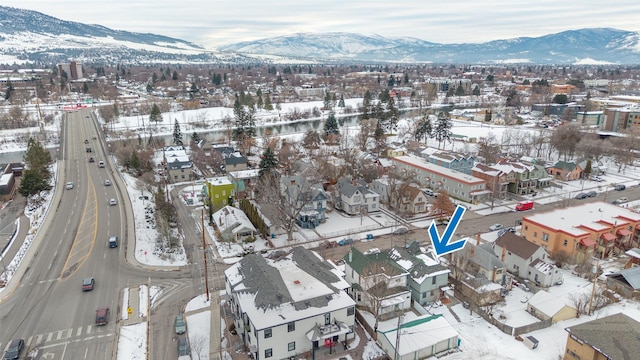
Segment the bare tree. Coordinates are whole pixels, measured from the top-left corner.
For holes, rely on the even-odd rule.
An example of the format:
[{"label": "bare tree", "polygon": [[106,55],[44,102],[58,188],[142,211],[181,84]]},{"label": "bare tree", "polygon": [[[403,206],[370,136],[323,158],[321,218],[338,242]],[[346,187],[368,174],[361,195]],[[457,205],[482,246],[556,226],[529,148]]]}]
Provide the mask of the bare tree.
[{"label": "bare tree", "polygon": [[190,346],[193,351],[197,356],[199,360],[204,356],[205,345],[208,340],[205,336],[198,334],[197,335],[191,336],[190,339]]},{"label": "bare tree", "polygon": [[579,156],[599,162],[606,153],[608,148],[613,147],[609,140],[602,140],[595,134],[592,135],[586,135],[582,137],[576,146],[576,151]]},{"label": "bare tree", "polygon": [[455,204],[451,200],[447,191],[443,189],[437,190],[437,196],[435,200],[432,204],[431,214],[438,216],[438,220],[442,220],[446,218],[450,218],[453,214],[455,210]]},{"label": "bare tree", "polygon": [[360,130],[357,136],[357,144],[360,150],[364,152],[367,151],[370,139],[374,133],[376,128],[376,124],[377,120],[373,119],[369,120],[362,120],[360,123]]},{"label": "bare tree", "polygon": [[567,160],[575,154],[576,146],[582,135],[581,136],[579,125],[571,123],[573,124],[563,125],[556,128],[551,137],[551,144],[558,152],[560,156],[564,156],[565,160]]},{"label": "bare tree", "polygon": [[360,286],[367,299],[367,306],[375,317],[374,329],[377,330],[382,308],[383,301],[390,296],[397,293],[399,289],[393,283],[392,279],[399,275],[400,271],[388,262],[382,260],[378,260],[370,263],[363,268],[362,273],[359,278]]},{"label": "bare tree", "polygon": [[478,138],[477,149],[478,156],[482,159],[484,163],[488,164],[492,164],[496,163],[501,153],[500,145],[498,143],[494,134],[490,133],[485,137]]}]

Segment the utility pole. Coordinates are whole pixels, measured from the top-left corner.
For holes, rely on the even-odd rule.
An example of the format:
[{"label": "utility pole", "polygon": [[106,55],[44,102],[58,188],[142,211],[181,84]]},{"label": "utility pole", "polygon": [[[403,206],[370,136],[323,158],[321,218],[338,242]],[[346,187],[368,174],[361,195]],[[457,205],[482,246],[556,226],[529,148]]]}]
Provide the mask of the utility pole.
[{"label": "utility pole", "polygon": [[394,360],[398,360],[400,359],[400,355],[399,348],[400,344],[401,326],[403,316],[404,315],[400,314],[397,325],[396,338],[395,349]]},{"label": "utility pole", "polygon": [[599,265],[599,259],[596,264],[595,273],[593,284],[592,291],[589,303],[589,306],[588,315],[591,315],[592,313],[593,299],[595,295],[595,291],[596,287],[597,277]]},{"label": "utility pole", "polygon": [[207,266],[206,245],[205,239],[204,214],[204,209],[201,209],[201,214],[202,236],[203,252],[204,256],[204,265],[205,283],[206,295],[206,299],[207,303],[210,299],[209,298],[208,273]]}]

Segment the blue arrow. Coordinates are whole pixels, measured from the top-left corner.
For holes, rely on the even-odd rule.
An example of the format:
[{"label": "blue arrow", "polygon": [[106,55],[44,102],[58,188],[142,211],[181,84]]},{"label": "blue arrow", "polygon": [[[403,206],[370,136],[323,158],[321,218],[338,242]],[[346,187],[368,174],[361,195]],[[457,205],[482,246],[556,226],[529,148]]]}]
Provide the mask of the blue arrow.
[{"label": "blue arrow", "polygon": [[434,249],[436,256],[440,256],[462,249],[466,243],[466,239],[455,242],[449,245],[449,241],[456,230],[466,209],[462,206],[458,205],[446,228],[442,237],[442,239],[438,233],[434,219],[429,228],[429,233]]}]

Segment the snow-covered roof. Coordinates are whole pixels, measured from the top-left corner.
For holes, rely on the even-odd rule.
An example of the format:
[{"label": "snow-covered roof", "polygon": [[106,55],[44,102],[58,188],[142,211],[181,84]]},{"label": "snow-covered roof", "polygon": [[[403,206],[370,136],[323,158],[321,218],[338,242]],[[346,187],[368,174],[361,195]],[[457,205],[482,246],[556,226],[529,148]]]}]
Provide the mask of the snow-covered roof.
[{"label": "snow-covered roof", "polygon": [[430,163],[419,157],[404,155],[405,156],[392,157],[392,161],[405,164],[415,168],[419,168],[428,172],[447,177],[459,182],[470,184],[484,184],[485,180],[467,174]]},{"label": "snow-covered roof", "polygon": [[640,214],[634,212],[628,209],[604,202],[594,202],[580,205],[527,216],[523,217],[523,221],[529,221],[537,224],[541,224],[548,228],[553,229],[557,231],[561,230],[565,233],[572,235],[576,237],[587,235],[593,232],[603,231],[609,229],[613,226],[622,226],[629,223],[630,221],[635,222],[640,221]]},{"label": "snow-covered roof", "polygon": [[349,286],[332,265],[324,261],[319,255],[302,247],[296,247],[287,256],[273,260],[257,255],[246,256],[240,261],[225,271],[225,276],[232,292],[236,294],[240,307],[257,329],[263,329],[307,318],[337,310],[355,306],[355,301],[343,290]]},{"label": "snow-covered roof", "polygon": [[552,317],[556,314],[566,306],[569,306],[566,301],[566,297],[561,297],[555,296],[551,294],[544,290],[540,290],[529,299],[528,302],[530,305],[536,308],[536,311],[539,311],[550,317]]},{"label": "snow-covered roof", "polygon": [[220,231],[223,232],[228,229],[234,234],[248,231],[257,232],[256,229],[243,211],[237,208],[226,206],[213,214],[213,218]]},{"label": "snow-covered roof", "polygon": [[[457,332],[442,315],[424,315],[408,322],[400,325],[400,334],[399,353],[400,357],[417,352],[423,349],[430,348],[441,342],[457,338],[458,334]],[[391,346],[395,346],[398,332],[397,328],[380,333],[386,337]]]},{"label": "snow-covered roof", "polygon": [[6,174],[2,174],[4,175],[0,176],[0,186],[4,186],[8,185],[13,175],[12,173],[8,173]]}]

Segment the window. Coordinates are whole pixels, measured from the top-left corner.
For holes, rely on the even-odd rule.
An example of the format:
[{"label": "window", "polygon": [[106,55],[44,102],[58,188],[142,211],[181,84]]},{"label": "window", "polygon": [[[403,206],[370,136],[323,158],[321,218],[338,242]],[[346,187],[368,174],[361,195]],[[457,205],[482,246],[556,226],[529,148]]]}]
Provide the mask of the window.
[{"label": "window", "polygon": [[353,325],[349,325],[349,329],[350,329],[349,333],[353,333],[354,329],[354,326]]},{"label": "window", "polygon": [[434,277],[436,276],[432,277],[432,285],[435,285],[436,283],[436,277]]},{"label": "window", "polygon": [[330,323],[330,314],[328,313],[324,315],[325,321],[325,325],[329,325]]},{"label": "window", "polygon": [[265,352],[265,358],[273,357],[272,356],[272,349],[270,348],[268,349],[266,349]]},{"label": "window", "polygon": [[226,194],[226,190],[222,190],[222,195],[225,196]]},{"label": "window", "polygon": [[271,338],[272,336],[272,330],[270,327],[269,329],[265,329],[264,334],[264,338]]},{"label": "window", "polygon": [[549,239],[549,234],[545,233],[542,233],[542,240],[544,241],[548,241]]},{"label": "window", "polygon": [[292,332],[295,331],[295,322],[291,322],[287,324],[288,328],[288,332]]},{"label": "window", "polygon": [[288,343],[288,351],[294,351],[295,349],[295,342],[292,342]]},{"label": "window", "polygon": [[347,316],[353,316],[355,312],[355,307],[351,307],[347,309]]},{"label": "window", "polygon": [[533,235],[534,238],[537,237],[537,232],[534,232]]},{"label": "window", "polygon": [[567,246],[568,244],[568,240],[566,239],[564,239],[563,244],[563,246]]},{"label": "window", "polygon": [[423,291],[422,296],[423,299],[426,298],[427,293],[425,291],[424,293]]}]

